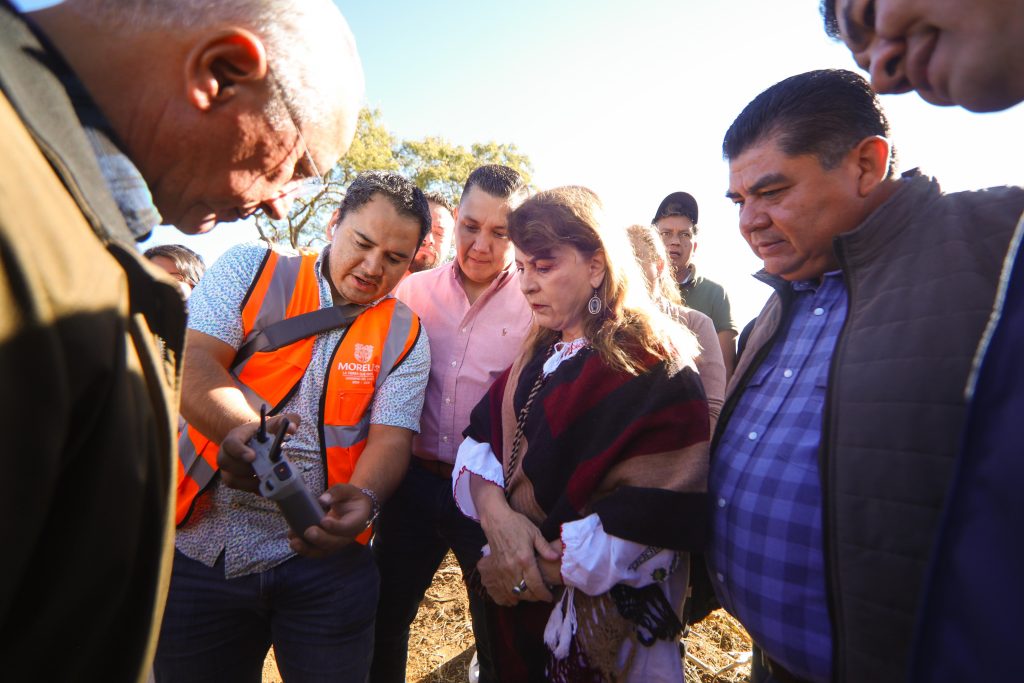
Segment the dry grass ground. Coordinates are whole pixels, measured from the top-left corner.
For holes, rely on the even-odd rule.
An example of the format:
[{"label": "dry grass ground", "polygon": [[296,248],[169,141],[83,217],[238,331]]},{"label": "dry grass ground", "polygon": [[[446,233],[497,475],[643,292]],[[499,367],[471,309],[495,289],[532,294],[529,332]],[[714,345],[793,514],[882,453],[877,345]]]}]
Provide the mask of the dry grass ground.
[{"label": "dry grass ground", "polygon": [[[459,567],[450,553],[427,592],[411,631],[407,680],[411,683],[465,683],[467,667],[472,657],[474,644],[466,596]],[[728,668],[750,650],[750,639],[737,621],[722,611],[717,611],[694,628],[686,639],[688,654],[686,683],[729,683],[746,680],[751,667],[746,663]],[[263,683],[282,683],[271,651],[264,666]]]}]

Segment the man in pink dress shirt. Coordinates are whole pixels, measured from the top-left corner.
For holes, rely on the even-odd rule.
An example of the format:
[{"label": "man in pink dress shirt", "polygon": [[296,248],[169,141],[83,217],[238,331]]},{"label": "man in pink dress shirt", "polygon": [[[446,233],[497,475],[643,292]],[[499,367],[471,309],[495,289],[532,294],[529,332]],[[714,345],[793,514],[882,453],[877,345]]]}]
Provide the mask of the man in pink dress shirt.
[{"label": "man in pink dress shirt", "polygon": [[[480,526],[460,513],[454,503],[451,487],[452,466],[471,412],[497,376],[509,366],[520,351],[532,323],[532,314],[521,292],[513,262],[513,248],[507,234],[507,216],[525,197],[527,191],[519,174],[506,166],[488,165],[474,169],[467,181],[455,217],[455,261],[405,277],[395,295],[418,314],[431,342],[431,368],[419,435],[414,438],[412,463],[401,487],[385,506],[378,521],[374,549],[382,579],[371,679],[372,683],[402,683],[405,679],[409,629],[425,592],[449,548],[455,553],[465,577],[474,569],[486,540]],[[470,591],[469,599],[482,683],[495,681],[488,644],[482,597]]]}]

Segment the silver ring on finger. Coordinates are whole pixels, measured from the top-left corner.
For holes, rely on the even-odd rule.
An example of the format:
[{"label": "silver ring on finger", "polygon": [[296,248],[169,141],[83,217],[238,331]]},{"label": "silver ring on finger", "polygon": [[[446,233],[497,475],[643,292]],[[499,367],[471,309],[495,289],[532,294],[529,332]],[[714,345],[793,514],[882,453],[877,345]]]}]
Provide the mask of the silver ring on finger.
[{"label": "silver ring on finger", "polygon": [[516,585],[511,588],[511,592],[516,595],[520,595],[528,590],[526,579],[524,578]]}]

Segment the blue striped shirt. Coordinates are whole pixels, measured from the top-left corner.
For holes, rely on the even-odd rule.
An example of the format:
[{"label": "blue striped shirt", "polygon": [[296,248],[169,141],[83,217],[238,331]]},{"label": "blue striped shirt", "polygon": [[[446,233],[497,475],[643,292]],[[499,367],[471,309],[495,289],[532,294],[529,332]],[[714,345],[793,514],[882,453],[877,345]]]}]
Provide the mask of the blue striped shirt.
[{"label": "blue striped shirt", "polygon": [[762,363],[755,369],[724,430],[713,455],[709,486],[714,504],[712,548],[709,556],[715,588],[724,607],[739,619],[766,654],[801,679],[826,682],[831,678],[832,642],[827,600],[822,528],[823,514],[818,458],[831,357],[847,313],[847,295],[840,271],[825,274],[822,282],[793,282],[792,316]]}]

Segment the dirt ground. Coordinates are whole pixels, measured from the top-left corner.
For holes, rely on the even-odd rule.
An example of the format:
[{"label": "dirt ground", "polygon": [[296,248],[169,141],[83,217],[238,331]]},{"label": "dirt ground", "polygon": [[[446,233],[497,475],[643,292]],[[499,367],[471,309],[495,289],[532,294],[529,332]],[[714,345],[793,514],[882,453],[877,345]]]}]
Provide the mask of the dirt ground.
[{"label": "dirt ground", "polygon": [[[407,679],[410,683],[465,683],[467,668],[472,657],[474,645],[466,595],[459,568],[453,556],[449,554],[428,590],[412,628],[410,640]],[[746,681],[750,671],[749,659],[750,639],[736,620],[722,611],[717,611],[692,629],[686,640],[687,657],[686,683],[729,683]],[[264,666],[263,683],[282,683],[271,649]]]}]

